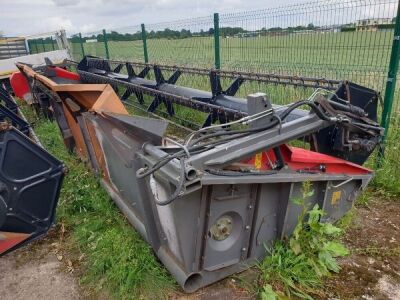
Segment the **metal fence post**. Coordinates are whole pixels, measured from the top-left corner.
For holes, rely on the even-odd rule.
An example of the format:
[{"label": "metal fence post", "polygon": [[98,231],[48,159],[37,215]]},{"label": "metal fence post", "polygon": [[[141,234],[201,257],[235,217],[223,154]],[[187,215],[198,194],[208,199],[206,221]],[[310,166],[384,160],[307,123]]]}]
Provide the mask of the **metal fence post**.
[{"label": "metal fence post", "polygon": [[42,37],[41,41],[43,49],[43,52],[46,52],[45,43],[43,38]]},{"label": "metal fence post", "polygon": [[26,40],[27,49],[29,50],[29,54],[33,54],[32,41],[33,40]]},{"label": "metal fence post", "polygon": [[54,41],[52,37],[53,36],[50,37],[51,41],[52,50],[54,51],[55,50]]},{"label": "metal fence post", "polygon": [[399,66],[400,42],[400,3],[399,3],[397,11],[393,42],[392,45],[390,61],[388,74],[384,98],[384,106],[382,114],[381,122],[381,126],[385,128],[385,132],[382,140],[383,147],[380,148],[378,155],[378,165],[381,165],[382,159],[384,156],[384,147],[385,141],[388,135],[389,128],[394,96],[396,84],[396,79]]},{"label": "metal fence post", "polygon": [[143,24],[141,24],[141,28],[142,32],[141,33],[143,45],[144,57],[145,64],[146,63],[148,63],[148,58],[147,41],[146,36],[145,25]]},{"label": "metal fence post", "polygon": [[108,46],[106,34],[106,30],[104,29],[103,28],[103,33],[104,43],[106,54],[106,58],[108,59],[110,58]]},{"label": "metal fence post", "polygon": [[220,39],[219,20],[219,15],[218,13],[214,13],[214,44],[215,56],[215,60],[214,64],[216,69],[220,69]]},{"label": "metal fence post", "polygon": [[81,48],[82,56],[85,56],[85,54],[83,42],[81,33],[79,33],[79,39]]},{"label": "metal fence post", "polygon": [[36,39],[34,40],[33,40],[35,44],[36,55],[38,52],[39,54],[39,52],[37,44],[37,39]]}]

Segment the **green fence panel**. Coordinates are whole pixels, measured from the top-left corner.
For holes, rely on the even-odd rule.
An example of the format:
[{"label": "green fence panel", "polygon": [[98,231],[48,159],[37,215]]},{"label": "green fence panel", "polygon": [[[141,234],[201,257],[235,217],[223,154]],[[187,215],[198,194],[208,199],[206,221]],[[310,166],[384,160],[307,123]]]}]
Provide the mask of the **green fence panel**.
[{"label": "green fence panel", "polygon": [[107,39],[107,34],[105,29],[103,29],[103,38],[105,50],[106,58],[108,59],[110,58]]},{"label": "green fence panel", "polygon": [[36,39],[34,40],[32,41],[34,41],[35,49],[35,53],[39,53],[38,42],[38,40]]},{"label": "green fence panel", "polygon": [[78,54],[80,58],[83,54],[87,55],[90,55],[100,57],[106,57],[106,52],[104,42],[104,36],[102,31],[93,31],[95,32],[81,33],[83,46],[83,53],[79,42],[79,33],[73,36],[77,37],[76,42],[72,43],[76,45],[72,46],[77,50],[73,50],[73,52]]},{"label": "green fence panel", "polygon": [[28,40],[29,55],[30,54],[34,54],[33,43],[33,41],[32,40]]},{"label": "green fence panel", "polygon": [[51,47],[54,52],[55,48],[54,41],[52,37],[50,37],[51,41]]},{"label": "green fence panel", "polygon": [[107,41],[109,52],[110,58],[116,60],[121,60],[138,61],[143,62],[143,44],[142,40],[141,25],[127,27],[123,28],[119,28],[115,30],[107,31]]},{"label": "green fence panel", "polygon": [[383,109],[381,125],[387,130],[388,130],[390,123],[390,119],[393,106],[394,95],[396,86],[397,74],[399,67],[400,42],[400,7],[399,5],[397,13],[395,29],[393,38],[393,42],[392,46],[391,55],[385,93],[384,102],[384,109]]},{"label": "green fence panel", "polygon": [[392,27],[382,30],[372,26],[362,25],[364,19],[376,20],[380,22],[387,18],[391,24],[395,13],[391,9],[397,1],[390,0],[364,1],[359,0],[339,1],[338,0],[313,2],[270,9],[230,14],[220,14],[220,28],[222,39],[221,46],[222,58],[221,62],[224,68],[251,71],[257,71],[286,74],[288,73],[306,76],[350,79],[377,88],[382,88],[386,75],[389,60],[393,31]]},{"label": "green fence panel", "polygon": [[79,41],[81,49],[81,52],[82,56],[85,56],[85,53],[83,43],[82,35],[83,34],[79,33]]},{"label": "green fence panel", "polygon": [[[394,99],[397,80],[397,74],[399,70],[400,46],[400,4],[397,8],[397,12],[392,46],[388,73],[387,78],[385,95],[384,96],[384,105],[383,109],[381,122],[381,126],[385,128],[385,133],[383,141],[383,145],[380,149],[378,159],[378,166],[381,167],[383,162],[382,160],[384,156],[385,147],[385,143],[388,136],[390,123],[392,121],[398,125],[398,117],[399,111],[395,112],[394,120],[391,119],[392,112],[394,104]],[[395,135],[399,128],[394,127]]]},{"label": "green fence panel", "polygon": [[213,15],[208,17],[196,18],[184,20],[154,24],[146,24],[147,49],[150,62],[155,63],[174,64],[198,66],[206,67],[210,68],[214,67],[214,43],[213,26],[214,28]]},{"label": "green fence panel", "polygon": [[83,57],[82,48],[83,44],[76,42],[70,39],[69,42],[70,47],[71,49],[72,59],[76,61],[80,61]]}]

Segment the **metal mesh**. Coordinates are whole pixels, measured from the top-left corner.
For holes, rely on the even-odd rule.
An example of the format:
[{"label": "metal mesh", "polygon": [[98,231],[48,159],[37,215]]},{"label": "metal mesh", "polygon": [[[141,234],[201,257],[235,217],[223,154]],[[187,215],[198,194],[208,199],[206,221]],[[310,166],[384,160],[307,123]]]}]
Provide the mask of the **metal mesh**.
[{"label": "metal mesh", "polygon": [[69,44],[71,49],[71,53],[74,59],[78,61],[82,59],[84,55],[83,55],[82,51],[81,44],[82,43],[74,41],[70,39],[69,40]]},{"label": "metal mesh", "polygon": [[52,36],[46,36],[46,37],[30,39],[27,40],[28,46],[29,46],[30,54],[34,54],[52,51],[57,50],[59,50],[57,43],[54,37]]},{"label": "metal mesh", "polygon": [[[98,31],[86,33],[82,33],[82,42],[85,56],[86,55],[90,55],[102,57],[106,57],[106,53],[104,41],[103,32],[100,30]],[[77,44],[75,49],[79,49]]]},{"label": "metal mesh", "polygon": [[108,44],[109,54],[110,58],[114,59],[144,61],[143,50],[143,45],[140,25],[136,26],[123,28],[119,28],[112,30],[106,30],[106,36]]},{"label": "metal mesh", "polygon": [[232,14],[220,14],[221,35],[224,27],[237,27],[244,28],[245,32],[233,35],[226,35],[221,37],[221,63],[224,68],[268,72],[317,77],[348,79],[376,88],[382,89],[382,85],[388,65],[393,35],[393,30],[377,30],[372,26],[366,27],[367,32],[358,24],[367,18],[371,19],[394,18],[396,13],[395,6],[397,2],[393,0],[363,1],[343,1],[329,0],[264,10]]},{"label": "metal mesh", "polygon": [[[164,23],[146,25],[147,47],[148,47],[149,61],[155,63],[161,63],[187,65],[206,67],[213,67],[214,61],[213,24],[213,16],[206,16],[208,17],[190,19]],[[165,37],[159,38],[160,32],[164,32]]]}]

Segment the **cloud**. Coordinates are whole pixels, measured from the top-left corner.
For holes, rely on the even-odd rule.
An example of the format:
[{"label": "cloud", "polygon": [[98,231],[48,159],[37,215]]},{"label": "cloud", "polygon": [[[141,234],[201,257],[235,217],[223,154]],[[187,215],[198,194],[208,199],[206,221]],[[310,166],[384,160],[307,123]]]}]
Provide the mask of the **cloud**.
[{"label": "cloud", "polygon": [[44,19],[45,25],[46,23],[46,28],[50,29],[51,30],[64,29],[67,31],[71,31],[76,30],[71,20],[67,18],[56,16],[52,17],[49,17]]},{"label": "cloud", "polygon": [[60,6],[72,6],[77,4],[81,1],[79,0],[51,0],[53,1],[55,5]]},{"label": "cloud", "polygon": [[91,24],[85,24],[81,26],[79,31],[82,32],[92,32],[98,30],[98,26],[93,23],[89,23]]},{"label": "cloud", "polygon": [[[148,24],[150,29],[151,24],[207,16],[211,16],[214,12],[225,13],[253,10],[303,3],[310,0],[218,0],[108,0],[1,0],[0,17],[0,28],[7,36],[35,34],[61,28],[66,28],[68,36],[78,32],[100,31],[104,28],[110,29],[131,27],[134,32],[142,22]],[[362,15],[371,16],[394,16],[396,12],[396,5],[375,6],[371,4],[372,9],[361,12],[359,8],[353,8],[349,10],[339,10],[333,14],[322,7],[316,6],[317,10],[308,12],[303,8],[309,5],[301,5],[298,9],[301,13],[297,15],[284,9],[279,10],[282,17],[271,16],[265,19],[265,15],[255,18],[255,13],[249,14],[243,22],[236,19],[227,23],[231,26],[246,26],[250,29],[261,24],[266,27],[277,25],[282,26],[290,26],[297,22],[303,24],[313,23],[318,26],[317,21],[324,19],[326,23],[337,22],[338,16],[340,21],[353,19]],[[340,7],[344,5],[342,0],[330,0],[325,2]],[[209,26],[209,24],[196,25],[197,20],[184,22],[186,24],[191,23],[194,27]]]}]

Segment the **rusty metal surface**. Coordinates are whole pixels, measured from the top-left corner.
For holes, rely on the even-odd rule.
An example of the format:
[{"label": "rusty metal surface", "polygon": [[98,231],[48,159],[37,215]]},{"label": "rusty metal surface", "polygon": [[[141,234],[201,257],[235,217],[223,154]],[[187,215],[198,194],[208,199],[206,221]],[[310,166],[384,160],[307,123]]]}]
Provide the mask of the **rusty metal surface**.
[{"label": "rusty metal surface", "polygon": [[[17,67],[26,75],[34,80],[36,84],[40,83],[51,91],[53,96],[52,100],[58,102],[58,106],[62,106],[62,114],[61,118],[65,119],[68,125],[68,129],[64,129],[72,134],[74,146],[79,156],[84,157],[88,157],[88,150],[78,121],[83,111],[91,111],[99,113],[104,111],[122,114],[129,114],[109,84],[59,84],[47,77],[36,72],[26,65],[17,63]],[[66,144],[70,145],[69,136],[64,139]],[[53,104],[55,107],[57,104]]]}]

